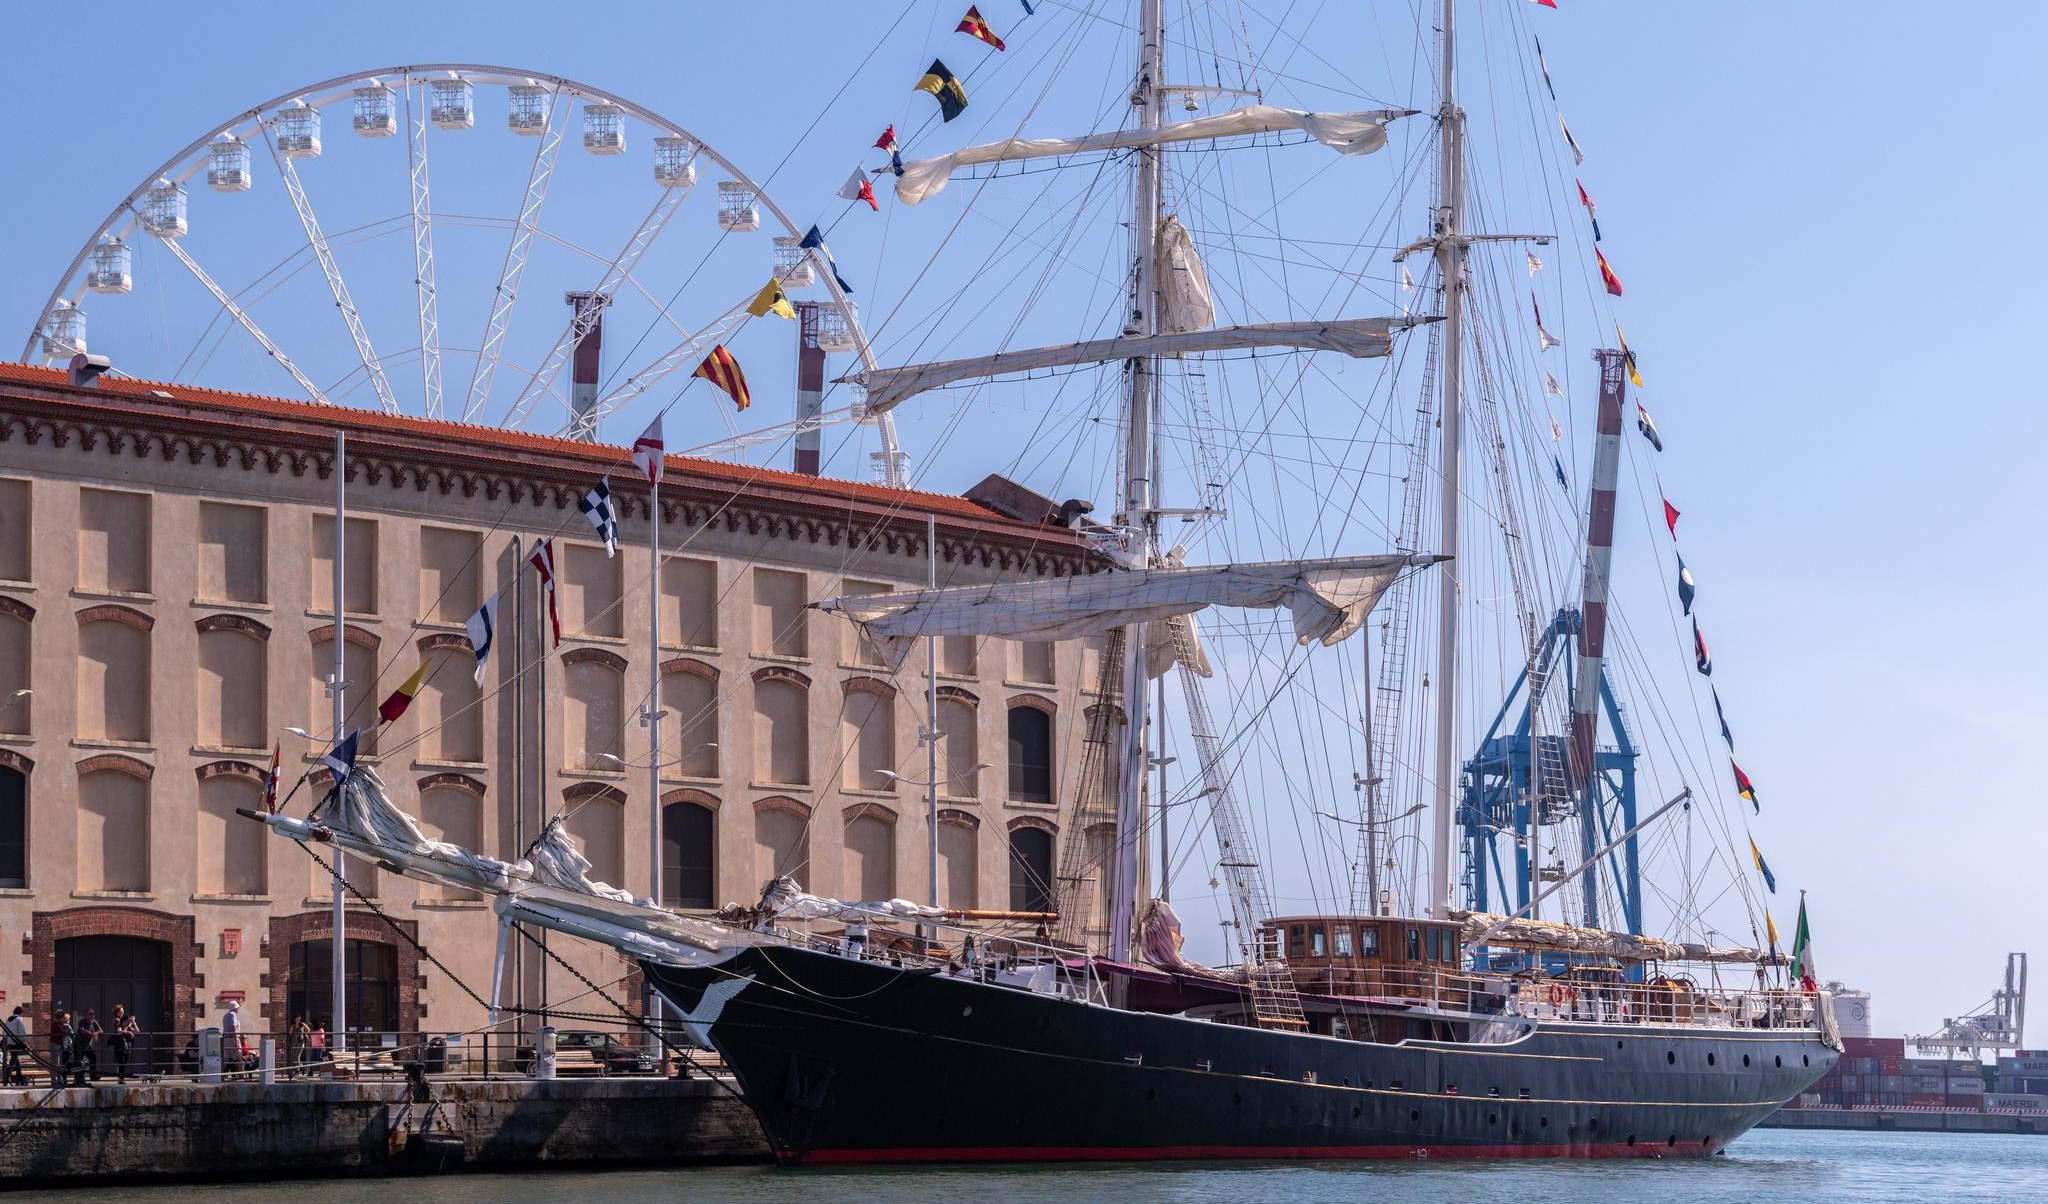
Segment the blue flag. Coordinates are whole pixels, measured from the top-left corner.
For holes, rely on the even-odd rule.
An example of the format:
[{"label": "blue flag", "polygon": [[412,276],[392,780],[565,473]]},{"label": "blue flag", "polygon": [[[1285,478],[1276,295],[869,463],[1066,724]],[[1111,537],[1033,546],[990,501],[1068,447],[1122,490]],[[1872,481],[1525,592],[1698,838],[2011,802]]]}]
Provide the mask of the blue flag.
[{"label": "blue flag", "polygon": [[1560,459],[1554,453],[1553,460],[1555,475],[1561,487],[1569,489],[1569,486],[1565,471]]},{"label": "blue flag", "polygon": [[1696,583],[1685,564],[1681,554],[1677,557],[1678,573],[1678,596],[1682,605],[1682,613],[1689,615],[1696,593]]},{"label": "blue flag", "polygon": [[350,731],[345,738],[323,757],[324,762],[334,774],[334,786],[338,790],[354,773],[360,729]]},{"label": "blue flag", "polygon": [[1727,721],[1716,690],[1710,687],[1711,692],[1716,711],[1721,733],[1732,753],[1735,748],[1731,730]]},{"label": "blue flag", "polygon": [[837,273],[836,264],[824,248],[823,237],[819,227],[814,225],[807,232],[799,244],[801,248],[814,251],[833,276],[842,292],[850,294],[855,290]]}]

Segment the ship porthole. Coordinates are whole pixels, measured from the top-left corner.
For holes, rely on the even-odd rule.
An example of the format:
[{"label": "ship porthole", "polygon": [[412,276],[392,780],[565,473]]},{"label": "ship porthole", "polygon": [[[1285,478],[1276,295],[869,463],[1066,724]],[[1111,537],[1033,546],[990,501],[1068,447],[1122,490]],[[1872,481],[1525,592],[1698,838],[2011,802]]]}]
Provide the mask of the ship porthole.
[{"label": "ship porthole", "polygon": [[973,1007],[970,1005],[963,1008],[962,1014],[963,1018],[972,1016],[973,1012]]},{"label": "ship porthole", "polygon": [[1667,1064],[1675,1064],[1676,1059],[1675,1055],[1675,1051],[1667,1051]]},{"label": "ship porthole", "polygon": [[1411,1110],[1411,1122],[1419,1122],[1420,1118],[1419,1110]]},{"label": "ship porthole", "polygon": [[1497,1114],[1489,1113],[1488,1116],[1488,1125],[1496,1124],[1498,1121]]},{"label": "ship porthole", "polygon": [[1669,1137],[1668,1142],[1667,1141],[1668,1146],[1675,1147],[1677,1139],[1675,1133]]},{"label": "ship porthole", "polygon": [[1774,1060],[1776,1067],[1782,1069],[1783,1067],[1783,1061],[1782,1056],[1774,1056]]},{"label": "ship porthole", "polygon": [[1621,1049],[1625,1048],[1625,1042],[1621,1040],[1617,1040],[1617,1049]]},{"label": "ship porthole", "polygon": [[1634,1135],[1630,1135],[1627,1139],[1627,1145],[1632,1148],[1636,1143],[1636,1139]]},{"label": "ship porthole", "polygon": [[1743,1066],[1747,1069],[1751,1064],[1751,1056],[1745,1053],[1742,1058]]},{"label": "ship porthole", "polygon": [[1539,1118],[1539,1127],[1548,1128],[1548,1117],[1547,1116]]},{"label": "ship porthole", "polygon": [[1352,1118],[1356,1119],[1360,1118],[1363,1109],[1358,1105],[1354,1105],[1351,1111]]},{"label": "ship porthole", "polygon": [[1710,1067],[1716,1065],[1716,1056],[1713,1052],[1709,1052],[1706,1056],[1707,1063]]},{"label": "ship porthole", "polygon": [[1802,1066],[1810,1067],[1810,1055],[1802,1055]]},{"label": "ship porthole", "polygon": [[1157,1088],[1147,1088],[1146,1098],[1148,1102],[1156,1100],[1157,1096]]}]

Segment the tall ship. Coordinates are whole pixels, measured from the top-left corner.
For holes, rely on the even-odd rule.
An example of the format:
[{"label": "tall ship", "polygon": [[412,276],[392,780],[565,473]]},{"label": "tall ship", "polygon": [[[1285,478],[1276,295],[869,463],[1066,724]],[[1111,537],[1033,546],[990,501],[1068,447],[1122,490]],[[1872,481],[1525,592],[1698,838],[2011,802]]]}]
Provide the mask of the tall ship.
[{"label": "tall ship", "polygon": [[[1418,32],[1420,99],[1341,110],[1268,104],[1265,89],[1345,77],[1338,45],[1295,58],[1282,28],[1234,31],[1139,0],[1131,22],[1072,19],[1002,53],[1042,51],[1050,66],[1024,86],[992,69],[982,79],[1030,103],[1008,137],[923,158],[878,139],[891,164],[856,176],[911,206],[955,188],[964,223],[984,198],[1054,173],[1084,177],[1078,214],[1106,217],[1124,248],[1091,269],[1107,321],[1033,346],[1030,277],[1085,257],[1052,218],[1005,217],[1004,258],[967,270],[940,311],[982,344],[959,358],[863,359],[845,378],[867,420],[983,382],[1084,430],[1114,431],[1113,505],[1023,500],[1092,551],[1094,572],[823,599],[815,607],[854,626],[904,686],[936,699],[939,640],[1088,641],[1099,651],[1086,731],[1057,786],[1061,840],[1043,871],[1027,866],[1001,911],[940,906],[936,735],[925,744],[933,855],[929,898],[847,901],[806,892],[792,871],[767,881],[758,900],[711,913],[670,910],[596,882],[560,824],[514,860],[428,839],[366,770],[350,771],[311,817],[251,812],[280,835],[493,897],[500,922],[573,934],[628,953],[659,996],[663,1035],[717,1051],[783,1163],[1209,1158],[1694,1157],[1715,1154],[1829,1071],[1841,1051],[1828,994],[1801,980],[1766,910],[1777,886],[1747,825],[1756,792],[1738,767],[1730,795],[1716,739],[1660,755],[1631,731],[1614,667],[1627,652],[1638,706],[1697,725],[1698,698],[1664,698],[1641,648],[1654,629],[1612,619],[1623,459],[1662,452],[1625,343],[1562,357],[1529,283],[1573,255],[1599,267],[1586,301],[1620,294],[1584,190],[1522,230],[1502,188],[1474,188],[1455,0]],[[1106,129],[1044,137],[1032,93],[1102,64],[1075,48],[1107,31],[1122,42]],[[1176,877],[1213,886],[1223,965],[1203,965],[1171,896]],[[1521,34],[1530,5],[1487,4],[1543,80],[1488,76],[1489,101],[1554,95],[1546,62]],[[1554,194],[1582,152],[1561,120],[1539,122],[1531,172]],[[1711,667],[1682,560],[1676,658],[1690,692]],[[919,83],[951,123],[983,86],[937,61]],[[992,272],[1026,311],[1007,334],[973,291]],[[1474,690],[1494,680],[1504,695],[1490,730],[1473,740]],[[1296,183],[1334,191],[1303,225],[1286,218]],[[1291,442],[1277,426],[1313,409],[1320,431]],[[1001,51],[987,20],[971,8],[962,31]],[[1677,511],[1662,496],[1652,535],[1677,532]],[[1565,433],[1574,383],[1595,403]],[[1092,379],[1091,408],[1051,397]],[[1685,725],[1654,723],[1660,738],[1686,744]],[[1298,179],[1274,164],[1321,155]],[[820,275],[839,273],[813,239]]]}]

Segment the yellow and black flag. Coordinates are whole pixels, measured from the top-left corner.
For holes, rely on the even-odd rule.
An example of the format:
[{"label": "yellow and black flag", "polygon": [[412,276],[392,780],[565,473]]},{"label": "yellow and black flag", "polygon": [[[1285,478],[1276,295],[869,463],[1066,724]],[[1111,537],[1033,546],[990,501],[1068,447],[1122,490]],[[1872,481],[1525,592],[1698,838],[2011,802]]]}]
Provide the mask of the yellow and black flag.
[{"label": "yellow and black flag", "polygon": [[796,315],[779,282],[772,278],[747,306],[746,312],[752,316],[761,317],[772,313],[786,319],[794,319]]},{"label": "yellow and black flag", "polygon": [[960,81],[945,65],[941,60],[935,59],[926,73],[916,85],[914,89],[932,94],[940,104],[943,121],[949,122],[960,115],[968,104],[966,93]]}]

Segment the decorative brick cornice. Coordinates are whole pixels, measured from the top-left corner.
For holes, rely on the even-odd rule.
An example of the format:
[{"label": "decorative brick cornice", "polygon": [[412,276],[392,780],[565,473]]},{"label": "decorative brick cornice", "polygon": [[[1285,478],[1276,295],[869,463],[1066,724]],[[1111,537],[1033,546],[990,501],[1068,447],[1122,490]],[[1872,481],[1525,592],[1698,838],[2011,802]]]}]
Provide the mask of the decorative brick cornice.
[{"label": "decorative brick cornice", "polygon": [[720,670],[714,665],[698,659],[686,657],[678,657],[661,662],[660,673],[665,676],[672,674],[688,674],[704,678],[714,682],[719,680]]},{"label": "decorative brick cornice", "polygon": [[[501,432],[476,432],[450,424],[344,409],[318,414],[327,407],[127,380],[89,390],[64,386],[61,374],[16,367],[0,381],[0,441],[61,450],[330,480],[335,469],[331,438],[336,421],[348,427],[350,456],[344,474],[351,483],[560,511],[573,507],[596,475],[626,468],[626,450]],[[939,515],[938,557],[949,564],[981,566],[1020,576],[1063,577],[1107,569],[1110,562],[1087,549],[1071,531],[1010,521],[955,497],[886,490],[857,483],[805,480],[783,472],[673,457],[660,494],[666,522],[879,553],[920,562],[926,560],[926,512]],[[647,515],[647,494],[621,490],[613,501],[623,518]]]},{"label": "decorative brick cornice", "polygon": [[937,817],[941,824],[953,824],[977,830],[982,822],[979,816],[969,811],[952,808],[940,808]]},{"label": "decorative brick cornice", "polygon": [[34,760],[12,749],[0,748],[0,765],[14,770],[24,775],[32,774],[34,767]]},{"label": "decorative brick cornice", "polygon": [[844,822],[849,824],[862,818],[873,817],[893,825],[898,821],[898,813],[892,808],[878,802],[862,801],[845,807],[842,812]]},{"label": "decorative brick cornice", "polygon": [[487,792],[487,785],[477,778],[458,772],[440,772],[420,778],[417,784],[418,789],[421,793],[434,788],[444,787],[460,789],[482,798]]},{"label": "decorative brick cornice", "polygon": [[628,667],[628,662],[624,657],[607,649],[588,647],[574,647],[566,650],[561,654],[561,660],[566,665],[572,665],[590,663],[598,664],[623,674]]},{"label": "decorative brick cornice", "polygon": [[[344,638],[347,643],[369,648],[374,651],[380,648],[381,638],[375,633],[358,624],[345,624],[344,629]],[[332,641],[335,625],[331,623],[310,628],[308,632],[309,641],[314,644]]]},{"label": "decorative brick cornice", "polygon": [[214,614],[203,616],[194,622],[197,633],[204,634],[217,631],[233,631],[264,641],[270,638],[272,631],[267,625],[246,616],[233,614]]},{"label": "decorative brick cornice", "polygon": [[153,629],[154,617],[138,609],[119,604],[101,604],[84,608],[76,612],[76,621],[81,627],[88,624],[105,621],[120,623],[147,632]]},{"label": "decorative brick cornice", "polygon": [[565,801],[573,803],[602,798],[608,801],[624,804],[628,796],[617,787],[601,782],[584,781],[573,783],[563,789],[562,796]]},{"label": "decorative brick cornice", "polygon": [[76,763],[76,772],[81,776],[95,772],[108,771],[120,772],[147,782],[153,777],[154,767],[134,757],[113,753],[102,753],[84,759]]},{"label": "decorative brick cornice", "polygon": [[808,820],[813,810],[811,806],[790,796],[778,795],[755,799],[752,805],[757,814],[770,811],[783,811]]},{"label": "decorative brick cornice", "polygon": [[10,596],[0,595],[0,614],[8,615],[26,622],[33,622],[36,614],[35,608],[27,603]]},{"label": "decorative brick cornice", "polygon": [[1036,694],[1012,694],[1006,701],[1006,709],[1024,708],[1038,710],[1050,715],[1057,715],[1057,704],[1052,700]]},{"label": "decorative brick cornice", "polygon": [[941,685],[935,690],[940,699],[950,699],[962,702],[970,706],[978,707],[980,701],[977,695],[970,691],[960,687],[948,685]]},{"label": "decorative brick cornice", "polygon": [[458,651],[474,657],[474,648],[466,635],[444,632],[430,634],[420,637],[416,642],[416,648],[423,655],[444,651]]},{"label": "decorative brick cornice", "polygon": [[1012,818],[1005,824],[1006,830],[1013,833],[1019,830],[1028,828],[1041,830],[1056,835],[1058,830],[1056,824],[1050,820],[1039,816],[1029,815]]},{"label": "decorative brick cornice", "polygon": [[720,800],[715,796],[699,789],[685,787],[668,790],[660,797],[664,806],[676,803],[689,803],[715,811],[720,807]]},{"label": "decorative brick cornice", "polygon": [[229,760],[221,760],[206,763],[194,769],[197,780],[202,782],[221,777],[233,777],[249,781],[259,786],[267,785],[268,779],[267,771],[251,763]]}]

